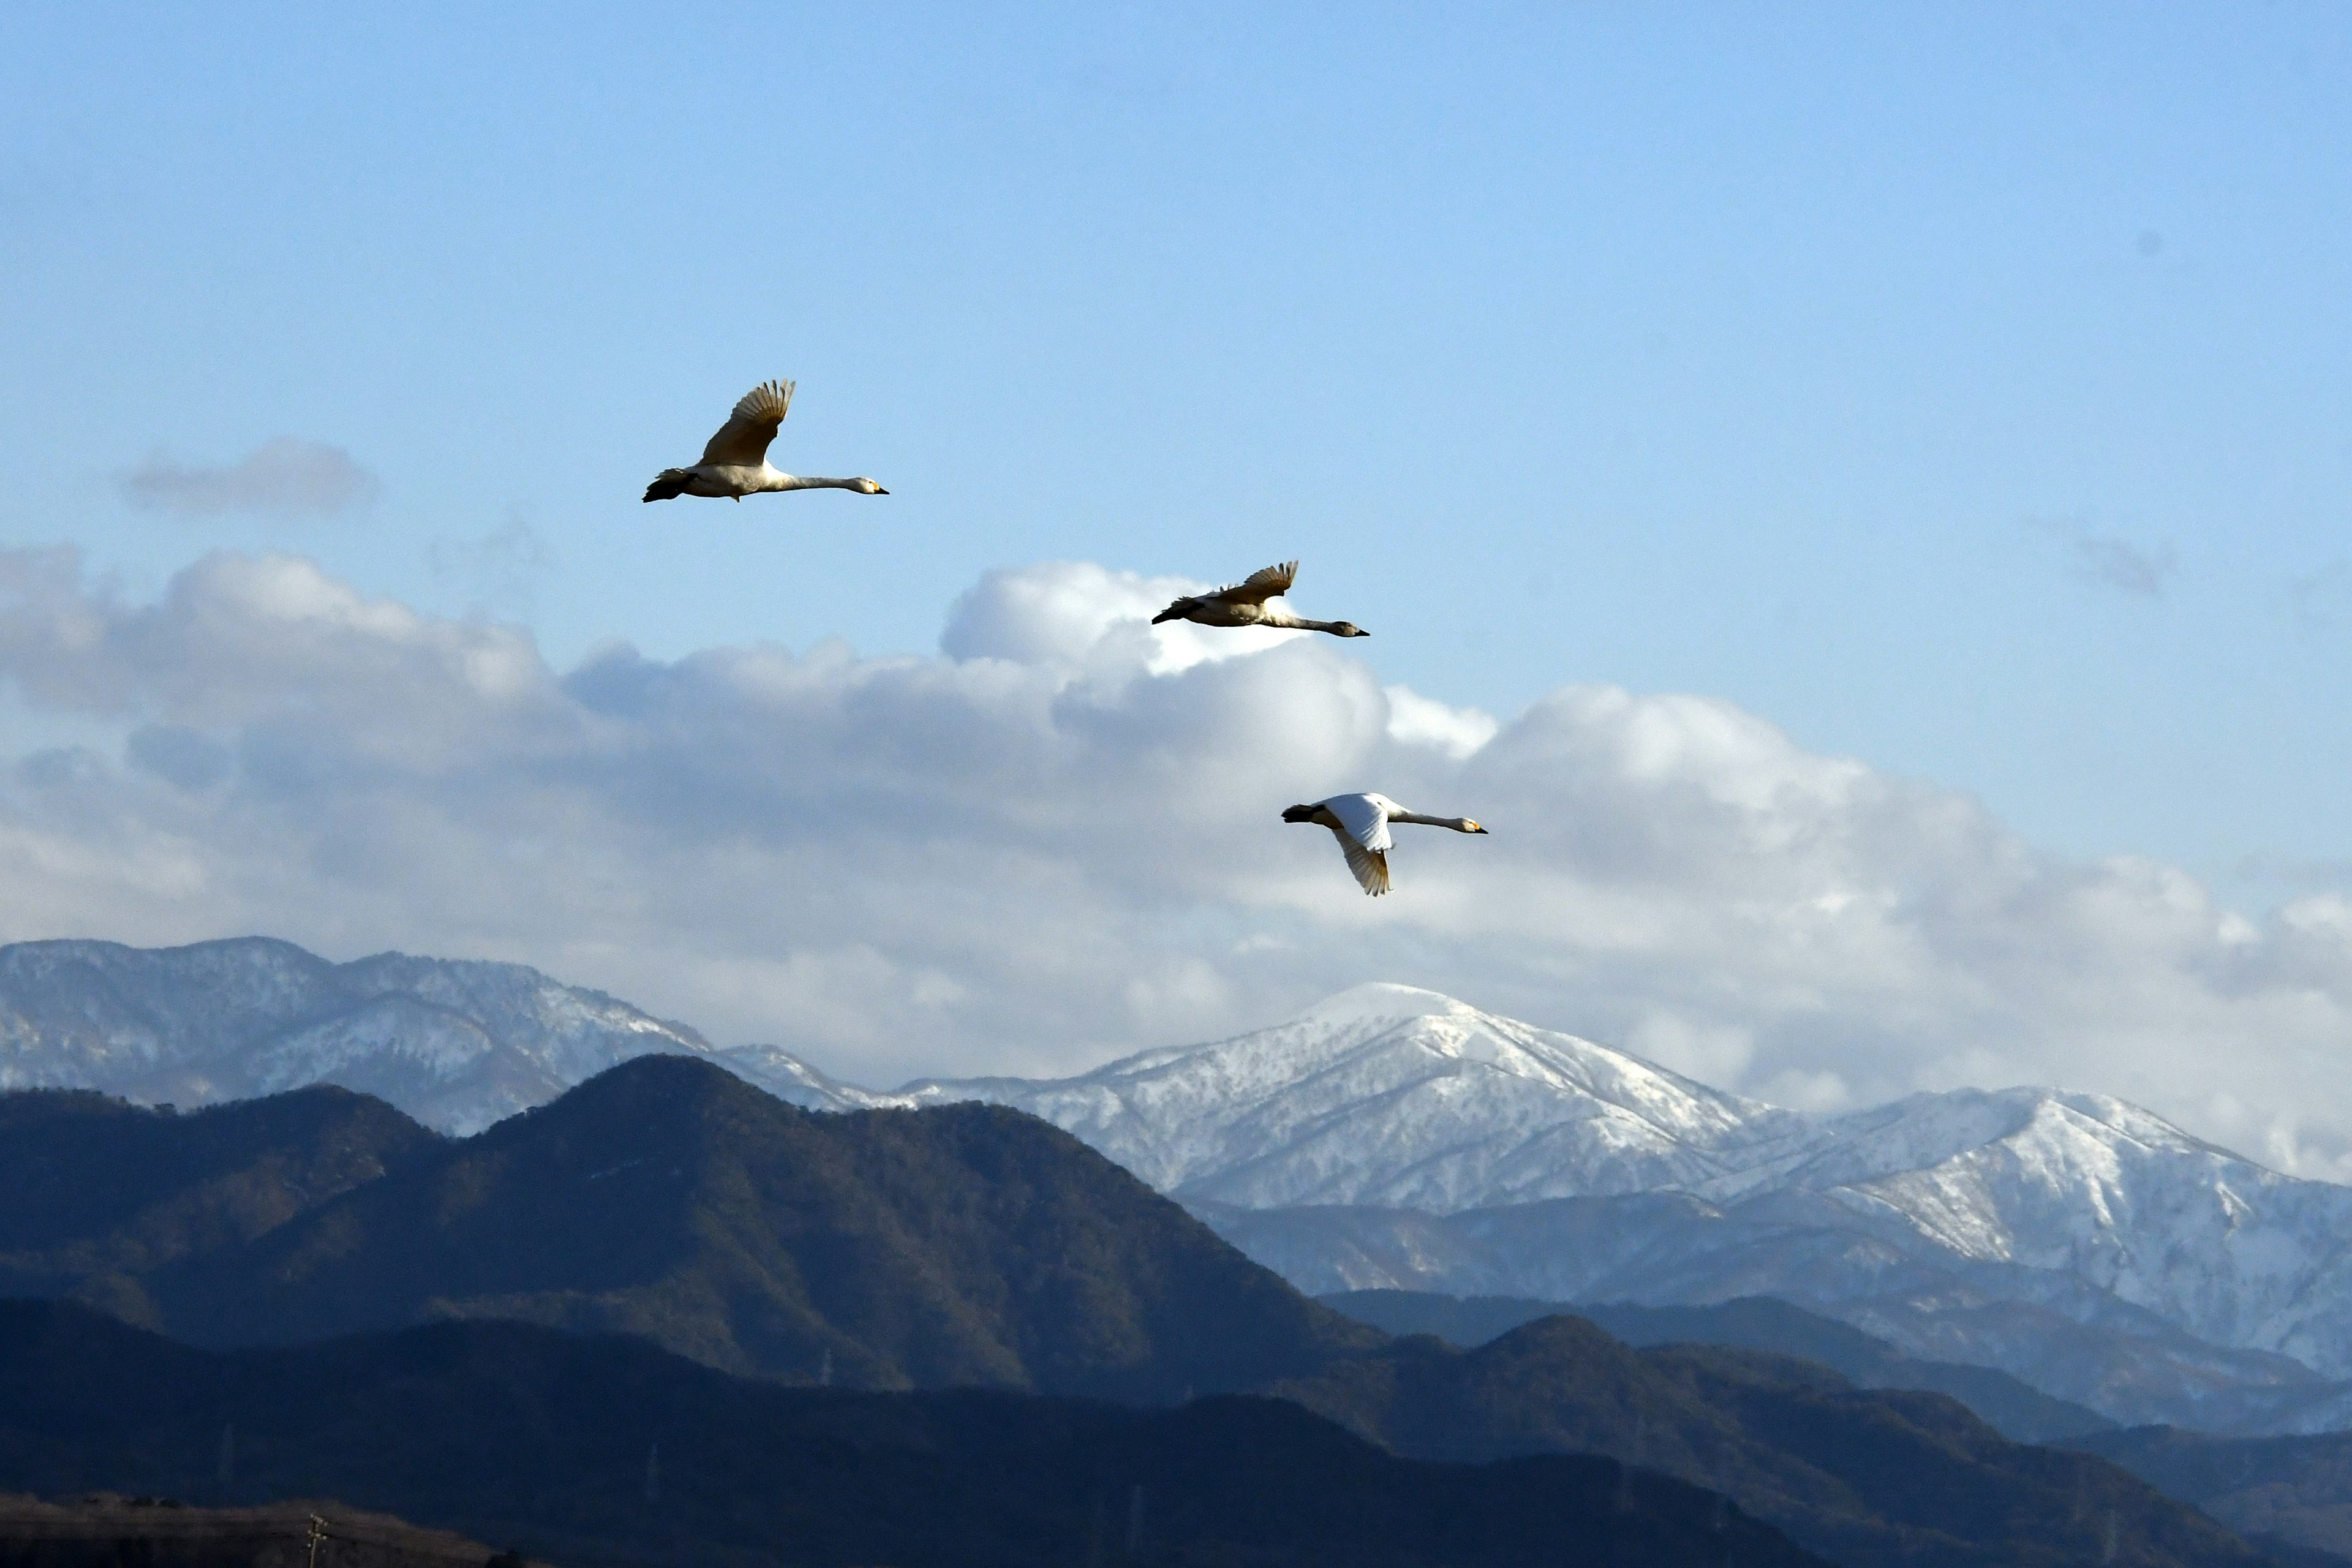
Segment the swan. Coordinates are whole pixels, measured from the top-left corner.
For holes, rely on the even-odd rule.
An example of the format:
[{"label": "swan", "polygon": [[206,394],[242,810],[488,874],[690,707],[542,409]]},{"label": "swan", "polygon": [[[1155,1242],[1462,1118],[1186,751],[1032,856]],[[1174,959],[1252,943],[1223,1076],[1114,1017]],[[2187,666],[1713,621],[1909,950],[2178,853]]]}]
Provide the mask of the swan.
[{"label": "swan", "polygon": [[646,502],[673,499],[680,495],[741,500],[745,494],[835,487],[871,496],[890,493],[870,479],[800,478],[782,472],[767,464],[766,452],[787,412],[796,384],[778,379],[760,384],[736,403],[728,420],[708,442],[700,461],[692,467],[665,468],[648,487],[642,500]]},{"label": "swan", "polygon": [[1368,895],[1381,896],[1391,889],[1386,854],[1392,846],[1390,824],[1407,823],[1445,827],[1461,833],[1483,835],[1488,831],[1473,819],[1438,817],[1408,811],[1394,801],[1378,794],[1349,794],[1332,796],[1318,803],[1292,805],[1282,812],[1285,822],[1314,824],[1328,827],[1339,840],[1350,869]]},{"label": "swan", "polygon": [[1204,595],[1180,597],[1152,620],[1154,625],[1178,618],[1216,627],[1262,626],[1318,631],[1343,637],[1364,637],[1370,634],[1347,621],[1328,622],[1299,617],[1284,609],[1268,609],[1265,600],[1285,595],[1295,581],[1298,563],[1294,561],[1259,570],[1238,585],[1228,585]]}]

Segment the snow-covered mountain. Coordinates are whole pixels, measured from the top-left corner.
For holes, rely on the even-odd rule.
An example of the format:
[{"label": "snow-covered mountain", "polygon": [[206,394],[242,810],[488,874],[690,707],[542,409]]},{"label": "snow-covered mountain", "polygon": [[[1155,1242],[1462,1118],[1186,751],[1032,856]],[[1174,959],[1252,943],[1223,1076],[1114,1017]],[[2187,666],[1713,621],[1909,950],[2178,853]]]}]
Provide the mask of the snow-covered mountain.
[{"label": "snow-covered mountain", "polygon": [[326,1081],[377,1094],[442,1130],[464,1133],[541,1101],[619,1060],[653,1051],[706,1056],[793,1103],[826,1110],[987,1099],[1054,1121],[1202,1213],[1236,1243],[1309,1290],[1388,1286],[1584,1300],[1700,1301],[1769,1293],[1847,1319],[1924,1355],[1995,1364],[2126,1420],[2210,1412],[2210,1426],[2311,1426],[2352,1416],[2351,1188],[2283,1176],[2114,1099],[2033,1088],[1925,1095],[1842,1117],[1811,1117],[1710,1089],[1620,1050],[1486,1014],[1441,994],[1393,985],[1358,986],[1281,1025],[1217,1043],[1147,1052],[1071,1079],[928,1080],[886,1095],[835,1080],[774,1047],[716,1047],[691,1029],[517,965],[382,955],[338,966],[284,942],[249,939],[152,952],[87,941],[0,947],[0,1087],[89,1086],[149,1102],[205,1103]]},{"label": "snow-covered mountain", "polygon": [[541,1102],[619,1061],[654,1051],[706,1056],[782,1098],[816,1109],[847,1109],[871,1100],[771,1047],[715,1048],[689,1027],[659,1020],[601,993],[563,985],[526,966],[383,954],[339,966],[284,942],[250,938],[151,951],[91,941],[39,942],[0,947],[0,1088],[93,1088],[147,1103],[205,1104],[325,1082],[376,1095],[441,1131],[466,1134]]},{"label": "snow-covered mountain", "polygon": [[[1968,1339],[1969,1359],[1990,1359],[1994,1320],[2061,1321],[2138,1339],[2109,1382],[2156,1381],[2173,1393],[2253,1379],[2295,1384],[2295,1364],[2332,1379],[2352,1376],[2352,1188],[2284,1177],[2115,1099],[2033,1088],[1924,1095],[1841,1117],[1811,1117],[1713,1090],[1615,1049],[1497,1017],[1432,993],[1364,985],[1285,1024],[1213,1045],[1144,1053],[1070,1079],[922,1082],[902,1091],[920,1102],[986,1098],[1051,1119],[1210,1216],[1230,1237],[1308,1289],[1400,1287],[1590,1300],[1700,1301],[1775,1294],[1852,1318],[1930,1355]],[[1956,1335],[1950,1314],[1967,1309],[1981,1331]],[[2226,1352],[2268,1352],[2273,1361],[2231,1362]]]},{"label": "snow-covered mountain", "polygon": [[1804,1116],[1718,1091],[1610,1047],[1486,1014],[1443,994],[1393,984],[1366,984],[1335,995],[1291,1021],[1217,1044],[1141,1053],[1073,1079],[925,1080],[899,1091],[917,1103],[981,1099],[1015,1106],[1064,1127],[1179,1199],[1255,1206],[1371,1203],[1435,1211],[1559,1196],[1710,1188],[1802,1152],[1813,1127]]}]

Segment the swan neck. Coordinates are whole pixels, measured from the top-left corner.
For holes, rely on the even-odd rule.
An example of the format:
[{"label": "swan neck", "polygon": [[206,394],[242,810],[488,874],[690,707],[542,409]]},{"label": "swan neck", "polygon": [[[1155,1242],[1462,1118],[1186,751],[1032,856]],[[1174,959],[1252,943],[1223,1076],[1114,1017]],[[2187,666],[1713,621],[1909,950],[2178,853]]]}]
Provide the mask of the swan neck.
[{"label": "swan neck", "polygon": [[1284,629],[1298,629],[1340,635],[1339,628],[1342,623],[1305,618],[1285,610],[1268,608],[1263,611],[1257,624],[1264,626]]}]

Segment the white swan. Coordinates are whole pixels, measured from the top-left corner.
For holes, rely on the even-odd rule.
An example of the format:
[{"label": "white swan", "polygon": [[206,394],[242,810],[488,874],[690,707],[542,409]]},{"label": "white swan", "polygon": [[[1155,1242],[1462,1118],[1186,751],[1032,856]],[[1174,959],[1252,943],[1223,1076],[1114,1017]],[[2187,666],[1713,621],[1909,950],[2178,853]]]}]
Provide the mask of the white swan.
[{"label": "white swan", "polygon": [[1222,587],[1209,594],[1181,597],[1152,619],[1154,625],[1178,618],[1213,626],[1260,626],[1313,630],[1344,637],[1366,637],[1370,634],[1348,621],[1326,622],[1299,617],[1284,609],[1268,608],[1266,599],[1285,595],[1295,580],[1298,563],[1294,561],[1257,571],[1239,584]]},{"label": "white swan", "polygon": [[1391,823],[1409,823],[1445,827],[1465,834],[1487,834],[1487,830],[1469,818],[1442,818],[1408,811],[1392,800],[1378,794],[1350,794],[1333,796],[1314,804],[1288,806],[1282,815],[1285,822],[1314,824],[1328,827],[1339,840],[1350,869],[1368,895],[1381,896],[1391,889],[1386,854],[1392,846]]},{"label": "white swan", "polygon": [[745,395],[734,406],[728,420],[707,444],[701,461],[690,467],[664,469],[647,488],[643,501],[665,500],[680,495],[741,500],[745,494],[835,487],[872,496],[889,493],[871,479],[799,478],[769,466],[765,453],[786,416],[796,384],[781,380],[765,383]]}]

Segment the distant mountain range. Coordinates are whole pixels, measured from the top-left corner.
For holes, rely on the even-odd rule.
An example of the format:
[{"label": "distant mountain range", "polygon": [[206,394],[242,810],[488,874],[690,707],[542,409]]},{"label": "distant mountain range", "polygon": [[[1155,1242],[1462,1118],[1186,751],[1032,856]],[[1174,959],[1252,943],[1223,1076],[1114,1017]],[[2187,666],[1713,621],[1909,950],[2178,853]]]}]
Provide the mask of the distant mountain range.
[{"label": "distant mountain range", "polygon": [[835,1110],[871,1099],[770,1047],[716,1048],[691,1028],[656,1018],[602,993],[562,984],[524,965],[381,954],[339,966],[285,942],[251,937],[154,951],[95,941],[37,942],[0,947],[0,1089],[90,1088],[147,1104],[210,1105],[323,1082],[376,1096],[438,1131],[464,1135],[547,1100],[616,1063],[654,1052],[704,1057],[790,1102]]},{"label": "distant mountain range", "polygon": [[[149,1338],[68,1310],[0,1307],[0,1488],[187,1489],[234,1463],[274,1489],[309,1487],[503,1540],[519,1507],[549,1530],[560,1498],[589,1537],[681,1534],[672,1560],[712,1561],[700,1545],[769,1551],[787,1561],[1079,1561],[1088,1511],[1147,1488],[1159,1528],[1227,1545],[1170,1562],[1344,1561],[1472,1563],[1549,1557],[1536,1542],[1627,1541],[1585,1562],[1717,1562],[1673,1531],[1731,1531],[1742,1510],[1847,1568],[1995,1568],[2116,1559],[2160,1568],[2258,1568],[2257,1552],[2099,1458],[2015,1445],[1941,1394],[1863,1389],[1822,1364],[1691,1345],[1637,1351],[1574,1319],[1544,1318],[1470,1351],[1389,1337],[1304,1298],[1139,1181],[1058,1129],[1009,1109],[969,1104],[820,1116],[783,1104],[706,1061],[662,1056],[621,1064],[549,1104],[462,1142],[434,1134],[333,1087],[174,1115],[72,1090],[0,1096],[0,1177],[42,1182],[39,1203],[0,1206],[0,1262],[10,1289],[73,1297],[208,1346],[308,1344],[224,1355]],[[1639,1554],[1658,1496],[1608,1459],[1729,1494],[1736,1511],[1675,1502]],[[1380,1454],[1473,1465],[1593,1453],[1545,1480],[1399,1467]],[[939,1533],[960,1518],[978,1541],[1042,1530],[1061,1547],[958,1557]],[[649,1515],[628,1500],[655,1447],[682,1511]],[[1033,1397],[1072,1393],[1185,1410],[1163,1421]],[[874,1391],[961,1386],[1023,1397],[883,1400]],[[1265,1394],[1318,1413],[1354,1438],[1297,1412],[1193,1395]],[[1749,1534],[1734,1560],[1797,1561],[1767,1534]],[[844,1521],[903,1515],[920,1541]],[[1428,1533],[1449,1517],[1467,1534],[1436,1551]],[[699,1365],[598,1335],[617,1329]]]},{"label": "distant mountain range", "polygon": [[1067,1128],[1192,1206],[1242,1248],[1309,1291],[1400,1289],[1577,1301],[1700,1302],[1775,1295],[1854,1323],[1921,1357],[1995,1366],[2121,1421],[2171,1420],[2223,1429],[2323,1430],[2351,1424],[2352,1254],[2352,1188],[2283,1176],[2111,1098],[2034,1089],[1927,1094],[1844,1116],[1811,1117],[1723,1093],[1610,1047],[1500,1018],[1430,992],[1368,984],[1285,1024],[1213,1045],[1144,1053],[1066,1080],[979,1079],[911,1084],[903,1093],[920,1104],[975,1098],[1017,1106]]},{"label": "distant mountain range", "polygon": [[282,942],[252,939],[152,952],[85,941],[0,948],[0,1087],[78,1084],[152,1103],[200,1104],[318,1081],[373,1092],[446,1131],[470,1131],[550,1098],[612,1063],[652,1052],[700,1058],[802,1107],[836,1110],[984,1100],[1018,1108],[1061,1126],[1194,1210],[1242,1249],[1310,1292],[1387,1288],[1582,1302],[1701,1303],[1769,1294],[1863,1327],[1916,1357],[1994,1366],[2125,1423],[2161,1419],[2232,1432],[2327,1430],[2352,1418],[2352,1187],[2284,1177],[2110,1098],[2032,1088],[1924,1095],[1845,1116],[1813,1117],[1724,1093],[1611,1047],[1495,1016],[1435,994],[1392,985],[1359,986],[1282,1025],[1215,1044],[1146,1052],[1071,1079],[930,1080],[884,1093],[836,1081],[773,1047],[716,1047],[688,1029],[520,967],[385,955],[336,966]]}]

